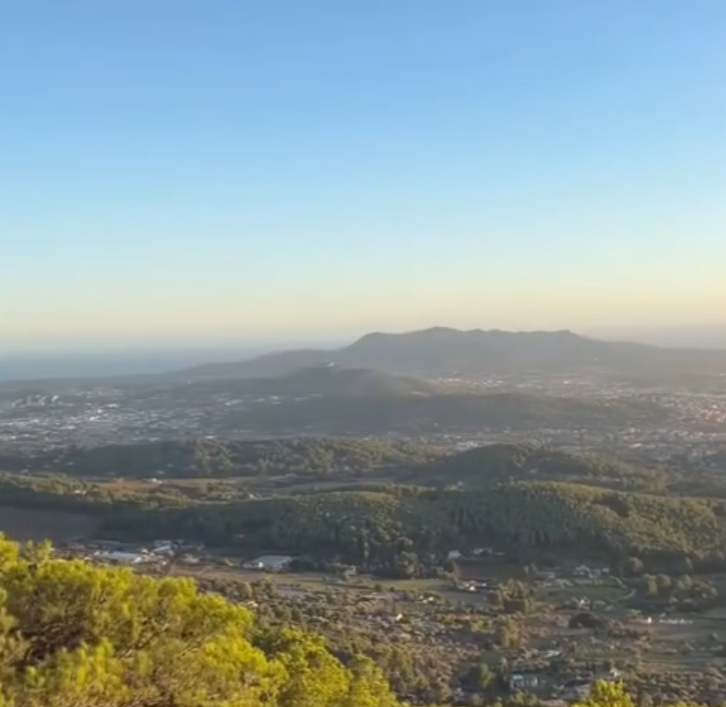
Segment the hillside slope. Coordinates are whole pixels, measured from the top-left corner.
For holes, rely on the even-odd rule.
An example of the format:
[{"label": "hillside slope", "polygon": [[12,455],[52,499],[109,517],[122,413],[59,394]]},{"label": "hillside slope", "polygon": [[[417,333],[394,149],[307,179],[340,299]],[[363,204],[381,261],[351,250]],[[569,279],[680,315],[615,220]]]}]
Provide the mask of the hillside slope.
[{"label": "hillside slope", "polygon": [[429,446],[374,440],[334,439],[326,438],[295,438],[260,440],[223,440],[199,438],[131,444],[118,444],[87,448],[67,447],[26,455],[0,455],[0,471],[61,472],[74,476],[119,476],[129,478],[164,476],[172,478],[224,478],[293,473],[321,476],[344,470],[359,473],[391,466],[414,466],[431,460],[439,454]]},{"label": "hillside slope", "polygon": [[668,497],[567,483],[528,481],[502,484],[485,491],[418,491],[414,489],[382,491],[341,491],[246,501],[209,508],[199,507],[167,512],[121,515],[109,519],[109,530],[139,538],[173,535],[224,545],[239,537],[252,548],[263,547],[288,553],[328,557],[360,565],[373,572],[393,576],[411,576],[427,563],[442,564],[451,548],[462,549],[493,546],[507,552],[510,557],[533,558],[544,553],[557,557],[601,558],[606,562],[623,563],[630,557],[639,557],[656,571],[677,571],[690,561],[696,567],[726,566],[722,549],[726,540],[726,510],[722,501]]},{"label": "hillside slope", "polygon": [[441,486],[457,485],[467,489],[488,489],[505,482],[522,481],[564,481],[635,490],[663,491],[672,477],[668,472],[597,455],[576,455],[559,450],[520,444],[496,444],[479,447],[444,457],[414,469],[409,478],[421,484]]}]

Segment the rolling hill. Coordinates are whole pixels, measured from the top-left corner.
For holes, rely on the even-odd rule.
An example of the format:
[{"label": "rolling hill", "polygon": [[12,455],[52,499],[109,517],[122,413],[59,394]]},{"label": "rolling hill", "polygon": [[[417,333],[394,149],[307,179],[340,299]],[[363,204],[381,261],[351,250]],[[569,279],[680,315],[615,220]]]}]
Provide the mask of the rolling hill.
[{"label": "rolling hill", "polygon": [[243,477],[295,473],[321,476],[338,472],[364,473],[389,467],[414,467],[436,458],[440,453],[427,445],[364,439],[297,438],[246,440],[223,440],[199,438],[130,444],[115,444],[86,448],[64,447],[26,455],[0,455],[0,471],[28,471],[36,473],[62,472],[72,476],[121,476],[131,478],[158,476],[200,478]]},{"label": "rolling hill", "polygon": [[666,470],[655,469],[638,464],[627,463],[615,458],[591,454],[577,455],[560,450],[521,444],[494,444],[479,447],[438,459],[415,469],[411,475],[419,484],[442,486],[458,484],[467,489],[483,490],[492,488],[499,484],[520,481],[558,481],[632,490],[662,491],[672,478]]}]

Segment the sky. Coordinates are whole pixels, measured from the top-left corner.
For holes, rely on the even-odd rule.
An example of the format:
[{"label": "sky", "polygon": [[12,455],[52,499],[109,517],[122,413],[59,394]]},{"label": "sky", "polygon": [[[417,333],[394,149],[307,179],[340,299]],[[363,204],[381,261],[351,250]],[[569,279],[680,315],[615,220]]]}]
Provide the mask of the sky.
[{"label": "sky", "polygon": [[0,353],[341,341],[371,330],[406,330],[433,325],[619,332],[726,332],[726,4],[721,0],[612,0],[321,1],[159,0],[28,0],[3,5],[0,16]]}]

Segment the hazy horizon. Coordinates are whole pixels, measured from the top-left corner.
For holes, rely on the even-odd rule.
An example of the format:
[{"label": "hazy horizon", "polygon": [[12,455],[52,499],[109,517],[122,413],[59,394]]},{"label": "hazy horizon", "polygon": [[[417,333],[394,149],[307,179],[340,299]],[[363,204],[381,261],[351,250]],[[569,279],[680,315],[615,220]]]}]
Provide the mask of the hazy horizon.
[{"label": "hazy horizon", "polygon": [[[63,378],[103,376],[157,374],[205,363],[240,361],[264,354],[283,350],[303,348],[335,349],[351,343],[368,332],[361,332],[355,336],[334,338],[282,339],[263,341],[229,341],[222,343],[194,341],[161,348],[140,345],[123,347],[113,346],[80,348],[34,349],[0,352],[0,381],[17,381],[48,378]],[[669,348],[715,349],[726,350],[726,327],[709,329],[682,327],[662,329],[653,328],[635,329],[619,327],[608,327],[574,331],[580,335],[610,341],[625,341],[648,344]],[[491,327],[475,327],[486,330]],[[403,333],[398,330],[387,333]]]},{"label": "hazy horizon", "polygon": [[330,2],[272,4],[137,2],[104,5],[81,2],[16,4],[5,13],[3,111],[0,116],[3,266],[0,294],[1,345],[8,351],[37,351],[220,346],[230,339],[259,343],[350,339],[369,330],[402,331],[443,323],[464,328],[645,332],[659,340],[719,345],[726,322],[726,130],[726,45],[723,41],[726,5],[715,0],[600,4],[558,0],[545,5],[463,2],[452,8],[436,2],[369,3],[344,10]]}]

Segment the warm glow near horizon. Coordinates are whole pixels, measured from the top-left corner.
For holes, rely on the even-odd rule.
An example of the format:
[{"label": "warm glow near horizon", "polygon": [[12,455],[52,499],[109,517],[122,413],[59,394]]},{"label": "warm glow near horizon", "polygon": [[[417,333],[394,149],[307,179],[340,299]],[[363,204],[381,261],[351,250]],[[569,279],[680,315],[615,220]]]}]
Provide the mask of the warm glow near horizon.
[{"label": "warm glow near horizon", "polygon": [[[107,302],[102,295],[72,309],[57,308],[57,317],[48,323],[38,311],[37,318],[5,317],[4,342],[9,349],[42,349],[147,348],[184,345],[214,346],[232,342],[266,343],[285,342],[344,341],[370,331],[407,331],[441,324],[463,329],[552,330],[568,328],[579,332],[633,330],[635,339],[645,338],[637,333],[651,329],[721,329],[725,322],[713,305],[719,301],[726,302],[726,290],[721,283],[703,284],[687,292],[675,288],[670,292],[624,288],[609,292],[592,288],[545,290],[547,283],[531,283],[529,287],[506,291],[474,286],[464,292],[460,282],[458,290],[405,293],[398,288],[391,292],[308,293],[295,298],[257,302],[246,308],[223,300],[159,301],[151,297],[145,302]],[[244,292],[230,302],[245,300]]]},{"label": "warm glow near horizon", "polygon": [[244,6],[225,0],[209,13],[202,3],[182,7],[164,0],[154,4],[121,3],[98,12],[93,3],[48,4],[41,24],[20,4],[9,10],[8,25],[17,27],[7,44],[4,104],[18,109],[2,112],[0,354],[13,351],[346,340],[370,330],[402,331],[442,324],[462,328],[617,330],[726,328],[726,45],[719,29],[726,21],[726,6],[718,2],[633,6],[563,2],[518,7],[464,1],[455,12],[438,2],[403,3],[333,12],[327,3]]}]

